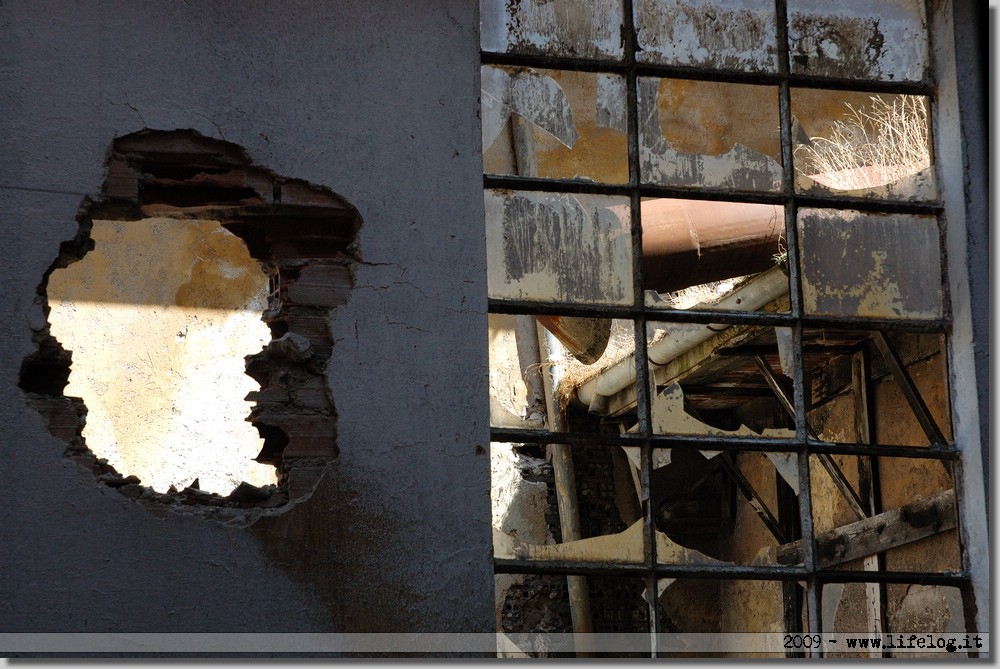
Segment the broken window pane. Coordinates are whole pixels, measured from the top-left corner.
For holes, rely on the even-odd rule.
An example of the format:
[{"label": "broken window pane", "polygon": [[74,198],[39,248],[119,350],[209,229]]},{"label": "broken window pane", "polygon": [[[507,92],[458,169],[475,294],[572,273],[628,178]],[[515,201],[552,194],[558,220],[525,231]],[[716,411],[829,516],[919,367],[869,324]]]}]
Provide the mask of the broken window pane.
[{"label": "broken window pane", "polygon": [[641,207],[644,287],[646,306],[681,309],[718,309],[748,311],[787,311],[788,284],[783,265],[785,261],[785,234],[784,211],[779,205],[662,198],[642,200]]},{"label": "broken window pane", "polygon": [[[907,584],[886,584],[887,626],[892,632],[908,636],[912,634],[938,634],[947,635],[962,634],[973,627],[967,627],[964,612],[965,606],[961,590],[954,586]],[[973,648],[964,648],[966,638],[959,637],[955,649],[943,648],[949,659],[963,657],[975,651],[975,639],[970,639]],[[928,658],[927,652],[913,652],[909,649],[892,650],[893,658]]]},{"label": "broken window pane", "polygon": [[492,0],[481,0],[481,46],[485,51],[600,59],[619,59],[624,55],[621,37],[623,12],[621,0],[521,0],[515,3]]},{"label": "broken window pane", "polygon": [[[927,650],[918,650],[915,646],[907,647],[914,639],[910,635],[919,635],[923,643],[930,643],[932,634],[947,635],[941,639],[933,638],[938,653],[948,653],[948,659],[966,657],[976,649],[965,648],[965,627],[962,592],[959,588],[940,585],[908,584],[881,584],[876,582],[826,583],[822,589],[823,632],[840,635],[858,636],[862,634],[887,634],[879,648],[860,647],[850,650],[841,636],[839,644],[829,644],[827,658],[906,658],[927,660],[941,655],[929,655]],[[949,639],[954,649],[947,649]]]},{"label": "broken window pane", "polygon": [[818,566],[822,569],[904,571],[937,573],[961,570],[962,564],[956,517],[954,482],[948,462],[933,458],[867,457],[833,454],[824,463],[822,453],[810,457],[812,513]]},{"label": "broken window pane", "polygon": [[542,366],[539,351],[537,325],[533,316],[490,314],[489,319],[490,398],[491,425],[495,427],[530,429],[543,429],[546,424],[545,394],[542,385]]},{"label": "broken window pane", "polygon": [[638,106],[641,177],[644,183],[717,189],[721,188],[754,191],[773,191],[780,188],[782,176],[777,87],[690,80],[641,78],[638,82]]},{"label": "broken window pane", "polygon": [[805,328],[803,337],[806,384],[810,399],[807,417],[814,436],[826,442],[846,444],[855,443],[894,446],[942,446],[951,443],[950,399],[944,334],[897,332],[875,332]]},{"label": "broken window pane", "polygon": [[777,56],[774,7],[773,0],[743,0],[739,2],[711,0],[637,0],[633,10],[639,47],[638,56],[639,62],[670,65],[710,67],[714,69],[758,72],[763,71],[772,72],[777,70]]},{"label": "broken window pane", "polygon": [[565,195],[537,192],[486,190],[485,195],[489,297],[516,300],[628,305],[634,301],[629,207],[627,198],[579,194]]},{"label": "broken window pane", "polygon": [[932,200],[937,195],[930,136],[929,101],[921,96],[878,94],[812,89],[792,89],[791,96],[795,148],[796,190],[904,200]]},{"label": "broken window pane", "polygon": [[[579,576],[560,574],[497,574],[496,579],[498,634],[498,657],[573,658],[578,650],[605,657],[648,657],[650,648],[648,606],[645,600],[643,579],[637,577]],[[573,637],[574,621],[596,634]],[[581,587],[574,593],[577,582]]]},{"label": "broken window pane", "polygon": [[790,56],[792,71],[797,74],[888,81],[922,81],[928,71],[928,27],[922,0],[844,0],[834,3],[823,0],[788,0]]},{"label": "broken window pane", "polygon": [[846,210],[801,209],[798,213],[798,224],[804,313],[811,315],[854,316],[893,319],[939,319],[943,317],[942,263],[939,226],[935,217],[900,214],[877,214]]},{"label": "broken window pane", "polygon": [[494,557],[544,562],[588,562],[626,564],[642,564],[645,554],[645,534],[641,508],[628,468],[628,461],[621,449],[602,445],[536,445],[495,443],[491,446]]},{"label": "broken window pane", "polygon": [[710,435],[720,437],[743,437],[794,438],[794,397],[791,378],[793,374],[790,330],[786,328],[740,324],[728,325],[656,322],[648,324],[654,335],[650,339],[649,358],[656,389],[651,408],[654,433],[662,434]]},{"label": "broken window pane", "polygon": [[[797,455],[793,453],[748,451],[739,452],[676,447],[653,450],[650,500],[657,529],[656,559],[659,564],[680,565],[755,565],[796,564],[787,556],[787,547],[799,534]],[[639,466],[638,449],[626,447],[633,467],[633,475],[638,478]]]},{"label": "broken window pane", "polygon": [[614,75],[567,71],[483,66],[482,70],[483,132],[484,169],[485,173],[550,178],[577,178],[607,183],[625,183],[628,175],[624,78]]}]

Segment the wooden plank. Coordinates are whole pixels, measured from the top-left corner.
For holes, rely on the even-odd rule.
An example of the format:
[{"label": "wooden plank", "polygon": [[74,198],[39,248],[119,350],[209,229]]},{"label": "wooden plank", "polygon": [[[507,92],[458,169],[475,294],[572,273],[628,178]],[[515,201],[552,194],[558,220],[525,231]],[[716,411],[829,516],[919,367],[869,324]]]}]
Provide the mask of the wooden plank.
[{"label": "wooden plank", "polygon": [[[925,499],[921,499],[894,510],[889,511],[839,527],[816,537],[816,553],[817,563],[820,568],[826,568],[886,551],[955,528],[957,524],[954,489],[947,489]],[[777,550],[777,560],[779,564],[791,565],[803,561],[801,540],[780,545]]]},{"label": "wooden plank", "polygon": [[[853,394],[855,439],[860,444],[870,444],[873,427],[871,405],[871,395],[869,391],[870,367],[867,349],[862,349],[851,355],[851,370]],[[883,592],[884,584],[876,583],[865,583],[865,600],[867,631],[874,635],[881,635],[884,628],[884,606],[886,599]],[[876,488],[878,483],[871,458],[867,456],[858,456],[857,461],[858,467],[859,493],[865,504],[868,516],[874,515],[877,510]],[[863,567],[865,571],[877,572],[884,568],[884,557],[877,555],[868,555],[863,560]],[[869,650],[869,657],[882,657],[881,649]]]}]

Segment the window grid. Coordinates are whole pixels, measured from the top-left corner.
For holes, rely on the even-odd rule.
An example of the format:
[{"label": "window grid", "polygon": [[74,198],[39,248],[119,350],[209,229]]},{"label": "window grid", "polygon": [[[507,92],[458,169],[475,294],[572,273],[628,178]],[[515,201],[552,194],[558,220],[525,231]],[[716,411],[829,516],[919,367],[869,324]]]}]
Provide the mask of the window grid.
[{"label": "window grid", "polygon": [[[658,564],[652,505],[643,503],[645,560],[636,564],[494,558],[496,574],[534,574],[640,576],[645,580],[650,632],[658,632],[657,581],[665,577],[758,580],[805,583],[807,632],[822,633],[821,587],[833,583],[921,584],[959,587],[966,598],[972,597],[968,570],[930,572],[899,570],[859,571],[818,567],[813,523],[810,458],[824,454],[938,460],[951,470],[960,465],[960,453],[952,443],[921,448],[905,445],[821,441],[808,432],[808,394],[803,357],[803,330],[818,328],[947,334],[950,324],[946,290],[943,318],[909,321],[846,315],[820,317],[803,313],[797,219],[799,208],[933,215],[940,220],[944,208],[939,200],[912,201],[796,192],[792,135],[791,89],[797,87],[928,96],[932,101],[936,87],[930,82],[887,82],[790,74],[786,0],[777,0],[778,71],[774,73],[747,73],[690,66],[678,67],[637,63],[631,0],[624,0],[623,15],[625,52],[622,61],[482,51],[482,65],[529,67],[620,75],[625,78],[629,177],[627,184],[607,184],[581,180],[483,173],[484,189],[625,196],[629,197],[634,299],[632,306],[620,306],[489,298],[490,314],[575,316],[627,319],[633,321],[637,432],[617,435],[491,427],[491,441],[500,443],[629,446],[641,448],[641,488],[647,496],[654,469],[653,448],[710,448],[725,452],[767,451],[797,454],[799,526],[804,541],[801,565],[748,565]],[[647,321],[791,327],[795,438],[655,434],[652,424],[651,383],[646,331]],[[642,265],[641,201],[646,197],[698,199],[782,205],[788,257],[790,311],[783,313],[665,309],[646,305]],[[765,192],[666,186],[641,183],[637,81],[643,76],[771,85],[778,87],[782,160],[782,185],[779,191]]]}]

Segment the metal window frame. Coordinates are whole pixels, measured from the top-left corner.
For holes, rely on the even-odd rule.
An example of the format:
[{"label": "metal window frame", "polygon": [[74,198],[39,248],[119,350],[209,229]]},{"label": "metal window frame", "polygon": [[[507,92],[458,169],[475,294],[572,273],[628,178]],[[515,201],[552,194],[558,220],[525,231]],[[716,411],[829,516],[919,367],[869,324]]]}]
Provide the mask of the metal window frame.
[{"label": "metal window frame", "polygon": [[[966,547],[970,532],[960,516],[959,538],[964,568],[951,572],[854,571],[818,568],[810,486],[810,456],[840,455],[933,459],[950,468],[958,497],[962,498],[962,464],[967,452],[956,442],[926,448],[858,443],[830,443],[816,439],[808,430],[802,332],[814,328],[945,334],[947,351],[951,351],[952,312],[949,297],[948,256],[943,232],[946,207],[940,188],[937,199],[920,202],[796,192],[791,119],[791,90],[799,87],[926,96],[931,102],[929,121],[933,119],[939,88],[936,82],[895,82],[804,76],[789,72],[787,0],[776,0],[777,72],[751,73],[637,63],[632,0],[623,0],[624,55],[621,61],[481,51],[481,65],[543,68],[619,75],[625,78],[629,180],[622,184],[509,175],[483,174],[483,190],[504,189],[552,193],[609,195],[629,197],[634,300],[631,306],[619,306],[489,298],[488,309],[490,314],[577,316],[628,319],[634,325],[638,432],[615,435],[491,427],[491,442],[576,445],[593,443],[641,447],[642,487],[647,490],[653,471],[653,448],[706,448],[729,452],[761,451],[798,454],[799,500],[799,527],[803,540],[803,563],[796,566],[658,565],[651,505],[643,504],[646,554],[643,564],[599,564],[587,562],[494,559],[495,574],[609,575],[641,577],[645,580],[650,633],[659,631],[656,601],[657,579],[668,577],[768,580],[805,583],[805,607],[810,633],[822,633],[821,592],[825,583],[916,583],[960,588],[966,603],[966,626],[973,631],[983,626],[969,613],[975,611],[975,590]],[[649,321],[737,324],[791,327],[795,439],[655,434],[652,428],[649,365],[645,324]],[[646,197],[703,199],[719,201],[773,204],[783,207],[788,260],[790,310],[782,313],[666,309],[647,306],[644,299],[640,203]],[[778,88],[783,180],[779,191],[765,192],[663,186],[641,183],[640,173],[637,78],[656,77],[774,86]],[[796,217],[800,207],[934,216],[941,231],[943,318],[926,320],[893,320],[851,316],[821,317],[804,315]],[[927,12],[929,37],[932,41],[941,29],[933,27],[935,15],[952,9],[947,6]],[[940,140],[935,122],[931,134],[935,149]],[[954,378],[950,378],[948,400],[952,403]]]}]

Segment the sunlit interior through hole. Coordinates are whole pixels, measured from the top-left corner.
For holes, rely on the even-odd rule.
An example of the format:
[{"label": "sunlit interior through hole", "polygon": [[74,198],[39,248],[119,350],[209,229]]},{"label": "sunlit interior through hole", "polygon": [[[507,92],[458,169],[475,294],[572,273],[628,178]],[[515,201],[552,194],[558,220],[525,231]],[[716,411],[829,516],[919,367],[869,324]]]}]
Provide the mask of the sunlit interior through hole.
[{"label": "sunlit interior through hole", "polygon": [[260,317],[267,304],[268,277],[240,239],[214,221],[147,219],[136,221],[95,221],[92,233],[94,248],[83,259],[51,274],[47,287],[52,333],[72,355],[71,374],[64,394],[83,398],[88,410],[83,436],[97,458],[105,458],[120,474],[140,477],[141,484],[162,492],[195,484],[202,490],[227,494],[242,481],[258,486],[276,483],[275,468],[254,461],[263,443],[255,428],[245,421],[251,407],[244,398],[259,387],[244,371],[244,356],[255,354],[270,340],[270,332]]}]

